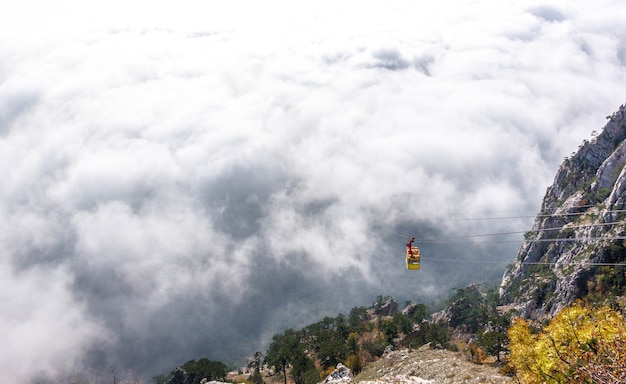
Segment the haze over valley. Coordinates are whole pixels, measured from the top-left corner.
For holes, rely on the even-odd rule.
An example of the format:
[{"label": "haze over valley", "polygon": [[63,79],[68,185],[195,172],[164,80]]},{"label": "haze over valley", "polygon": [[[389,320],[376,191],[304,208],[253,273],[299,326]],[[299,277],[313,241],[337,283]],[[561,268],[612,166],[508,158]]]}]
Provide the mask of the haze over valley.
[{"label": "haze over valley", "polygon": [[[384,5],[369,1],[295,3],[275,1],[97,3],[26,1],[0,5],[0,308],[0,334],[5,342],[0,361],[7,382],[25,383],[39,375],[51,377],[73,371],[100,372],[112,368],[150,378],[192,358],[205,357],[237,366],[247,356],[266,348],[274,334],[367,304],[380,294],[436,306],[456,288],[472,283],[497,284],[517,253],[560,164],[586,139],[591,139],[623,101],[626,78],[626,8],[622,2],[453,0],[429,5],[402,0]],[[409,236],[415,236],[423,258],[421,271],[406,271],[403,251]]]}]

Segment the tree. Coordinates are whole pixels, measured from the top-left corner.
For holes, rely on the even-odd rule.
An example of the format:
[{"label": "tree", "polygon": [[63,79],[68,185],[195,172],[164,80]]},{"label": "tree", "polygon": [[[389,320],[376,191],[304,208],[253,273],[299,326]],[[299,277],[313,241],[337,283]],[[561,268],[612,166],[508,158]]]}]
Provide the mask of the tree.
[{"label": "tree", "polygon": [[360,347],[358,343],[359,338],[359,334],[355,332],[349,334],[346,343],[347,348],[348,352],[348,356],[345,363],[346,366],[351,369],[354,374],[358,374],[362,369],[362,364],[361,359],[359,355]]},{"label": "tree", "polygon": [[420,323],[429,316],[429,312],[428,307],[424,304],[420,303],[415,305],[409,316],[413,321],[415,323]]},{"label": "tree", "polygon": [[444,325],[432,323],[422,323],[419,332],[423,339],[423,344],[432,343],[432,346],[436,346],[438,344],[445,348],[448,347],[449,337],[447,328]]},{"label": "tree", "polygon": [[341,332],[334,330],[332,331],[326,331],[318,335],[319,341],[319,349],[317,353],[318,358],[323,369],[335,366],[339,363],[345,361],[348,353],[348,348]]},{"label": "tree", "polygon": [[391,321],[386,321],[382,323],[382,329],[386,337],[388,343],[393,343],[393,339],[398,337],[400,333],[409,334],[413,329],[413,323],[412,319],[405,315],[401,313],[395,313]]},{"label": "tree", "polygon": [[393,344],[393,339],[398,337],[398,328],[396,324],[392,321],[386,321],[382,322],[382,330],[386,338],[385,339],[388,344]]},{"label": "tree", "polygon": [[492,287],[487,290],[485,294],[484,304],[490,316],[497,316],[498,312],[497,313],[497,308],[501,303],[499,292],[499,287]]},{"label": "tree", "polygon": [[440,346],[444,348],[449,347],[449,339],[448,328],[444,325],[438,324],[436,323],[422,322],[419,326],[418,330],[409,334],[404,340],[405,344],[412,348],[421,346],[428,343],[432,343],[432,347]]},{"label": "tree", "polygon": [[401,313],[397,313],[393,315],[393,321],[397,328],[398,332],[402,333],[407,334],[411,332],[413,328],[413,323],[412,319],[405,315]]},{"label": "tree", "polygon": [[349,326],[348,321],[344,315],[340,313],[335,319],[335,324],[334,322],[336,333],[337,331],[340,335],[342,339],[348,338],[347,337],[349,333]]},{"label": "tree", "polygon": [[226,378],[228,371],[228,367],[223,363],[219,361],[213,361],[206,359],[200,359],[199,362],[203,370],[203,378],[207,378],[209,381],[216,380],[223,380]]},{"label": "tree", "polygon": [[500,363],[500,353],[507,351],[508,339],[507,334],[502,332],[496,331],[487,331],[480,335],[476,343],[488,353],[488,354],[496,356],[496,360]]},{"label": "tree", "polygon": [[362,306],[360,307],[353,307],[350,312],[348,318],[348,323],[350,327],[351,331],[360,331],[363,327],[362,323],[366,320],[367,308]]},{"label": "tree", "polygon": [[583,353],[581,362],[574,372],[573,375],[577,382],[584,383],[604,383],[617,382],[622,383],[626,382],[626,342],[626,332],[621,328],[612,342],[594,340],[589,347]]},{"label": "tree", "polygon": [[507,334],[507,329],[510,325],[510,319],[508,315],[502,316],[495,316],[490,319],[487,325],[487,330],[480,335],[477,341],[478,345],[484,349],[488,354],[496,356],[497,361],[500,362],[500,353],[508,351],[509,340]]},{"label": "tree", "polygon": [[227,366],[223,363],[219,361],[212,361],[206,358],[202,358],[197,361],[195,360],[190,360],[178,367],[167,376],[161,375],[153,377],[154,384],[199,384],[203,378],[210,380],[225,380],[227,373]]},{"label": "tree", "polygon": [[252,373],[248,379],[252,384],[263,384],[263,380],[261,375],[260,370],[262,363],[262,355],[258,350],[248,364],[248,368],[252,369]]},{"label": "tree", "polygon": [[305,384],[305,377],[307,372],[315,368],[312,360],[307,356],[303,348],[299,347],[293,351],[292,360],[292,377],[294,380],[295,384]]},{"label": "tree", "polygon": [[602,383],[604,377],[613,377],[610,382],[626,382],[625,330],[626,326],[623,316],[617,311],[608,306],[596,308],[578,303],[560,311],[545,327],[538,327],[530,322],[519,318],[515,319],[508,332],[510,343],[510,364],[514,369],[522,383],[534,383],[538,382],[553,383]]},{"label": "tree", "polygon": [[345,364],[355,375],[361,372],[362,368],[362,365],[360,357],[356,354],[350,354],[347,359],[345,363]]},{"label": "tree", "polygon": [[349,353],[354,355],[358,354],[360,348],[358,342],[359,338],[359,334],[355,332],[351,333],[350,333],[346,341],[347,348]]},{"label": "tree", "polygon": [[309,370],[313,368],[313,363],[309,357],[305,353],[301,340],[301,335],[292,329],[288,329],[282,334],[275,334],[266,353],[264,362],[278,371],[282,372],[284,379],[284,383],[287,384],[287,368],[291,366],[291,374],[295,384],[304,384],[305,373]]},{"label": "tree", "polygon": [[201,380],[205,378],[209,380],[208,381],[225,379],[227,372],[227,367],[224,363],[217,361],[213,361],[206,358],[202,358],[197,361],[195,360],[191,360],[187,362],[180,367],[186,373],[185,384],[199,384]]},{"label": "tree", "polygon": [[487,320],[488,316],[488,311],[484,299],[477,286],[472,285],[466,288],[458,288],[449,300],[450,306],[450,325],[453,327],[464,326],[468,332],[477,332]]},{"label": "tree", "polygon": [[278,372],[282,372],[284,380],[284,384],[287,384],[287,375],[286,370],[291,361],[291,357],[289,353],[289,348],[288,346],[289,342],[287,339],[290,332],[294,331],[290,329],[283,334],[276,334],[274,335],[265,355],[264,362],[275,369]]},{"label": "tree", "polygon": [[372,356],[375,357],[380,357],[383,353],[387,344],[381,334],[376,337],[372,340],[365,341],[362,346],[363,350],[364,350]]}]

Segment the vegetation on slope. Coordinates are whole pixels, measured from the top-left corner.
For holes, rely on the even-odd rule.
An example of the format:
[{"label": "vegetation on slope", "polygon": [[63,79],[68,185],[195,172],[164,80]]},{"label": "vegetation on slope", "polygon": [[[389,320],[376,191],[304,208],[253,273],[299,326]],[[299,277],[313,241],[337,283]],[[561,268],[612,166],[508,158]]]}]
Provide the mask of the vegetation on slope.
[{"label": "vegetation on slope", "polygon": [[[263,359],[258,351],[249,364],[252,371],[247,379],[250,384],[262,384],[264,380],[282,384],[314,384],[320,381],[341,362],[357,374],[368,364],[378,360],[387,349],[417,348],[430,343],[431,347],[466,352],[469,360],[480,361],[486,356],[485,351],[496,356],[500,361],[500,354],[506,350],[508,318],[499,316],[496,310],[498,297],[494,288],[483,294],[476,285],[459,289],[449,298],[443,321],[427,321],[432,316],[426,305],[407,302],[402,312],[398,311],[397,305],[391,297],[378,296],[370,307],[354,307],[347,316],[340,314],[335,317],[326,317],[299,330],[289,329],[274,335]],[[155,378],[156,384],[199,384],[202,378],[194,374],[183,376],[180,371],[196,365],[188,363],[166,375]],[[465,334],[479,335],[469,345],[453,340],[452,332],[455,328]],[[258,370],[263,366],[271,368],[271,376],[262,377]]]},{"label": "vegetation on slope", "polygon": [[[430,343],[429,348],[447,349],[455,351],[469,361],[483,364],[487,362],[498,367],[521,383],[577,383],[626,382],[626,326],[621,305],[594,305],[591,301],[564,308],[548,324],[515,318],[515,312],[502,313],[498,296],[493,288],[483,293],[475,286],[455,290],[448,300],[448,307],[444,310],[431,315],[425,305],[407,303],[401,313],[388,304],[395,302],[389,297],[379,296],[371,307],[354,307],[347,316],[328,317],[298,330],[288,329],[274,336],[265,354],[257,352],[249,363],[250,371],[242,378],[250,384],[314,384],[320,382],[341,362],[357,374],[365,367],[381,358],[387,350],[405,348],[411,351]],[[186,363],[166,376],[155,377],[156,384],[200,384],[203,378],[220,379],[226,372],[199,374],[199,368],[226,367],[206,359]]]},{"label": "vegetation on slope", "polygon": [[508,332],[510,340],[510,366],[521,383],[626,383],[626,331],[625,322],[622,312],[607,305],[595,308],[589,304],[576,303],[570,307],[563,309],[545,326],[519,318],[515,319]]},{"label": "vegetation on slope", "polygon": [[[250,361],[246,376],[239,376],[238,381],[244,380],[251,384],[314,384],[322,381],[340,362],[357,374],[365,367],[381,358],[385,352],[395,349],[415,350],[429,343],[429,348],[454,350],[470,362],[482,364],[487,363],[497,367],[520,383],[606,383],[626,382],[626,325],[622,311],[624,307],[615,293],[620,292],[624,275],[620,268],[608,267],[589,281],[590,291],[596,292],[596,296],[590,295],[585,303],[579,302],[562,310],[549,322],[523,320],[513,309],[506,312],[494,287],[483,292],[475,285],[456,289],[447,301],[446,309],[432,314],[424,304],[407,303],[401,312],[391,297],[378,296],[370,307],[354,307],[347,316],[326,317],[301,329],[289,329],[275,335],[265,353],[257,352]],[[225,376],[225,366],[201,358],[198,362],[192,360],[177,368],[168,375],[154,378],[157,384],[200,384],[203,378],[220,379]],[[610,294],[611,300],[600,303],[598,295]],[[224,370],[210,371],[211,367]]]}]

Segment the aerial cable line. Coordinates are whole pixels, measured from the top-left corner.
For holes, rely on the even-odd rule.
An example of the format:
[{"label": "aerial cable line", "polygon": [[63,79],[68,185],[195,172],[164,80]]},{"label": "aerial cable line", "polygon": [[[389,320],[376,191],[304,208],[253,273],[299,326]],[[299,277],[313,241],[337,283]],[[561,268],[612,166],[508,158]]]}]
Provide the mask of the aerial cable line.
[{"label": "aerial cable line", "polygon": [[[580,264],[584,264],[594,266],[626,266],[626,262],[618,263],[596,262],[588,263],[584,263],[584,261],[579,261],[575,262],[560,263],[554,262],[521,262],[522,265],[554,265],[558,264],[563,265]],[[479,260],[446,259],[421,257],[421,261],[426,261],[445,262],[464,263],[491,264],[511,264],[511,261],[501,261]]]},{"label": "aerial cable line", "polygon": [[[565,213],[543,214],[532,215],[516,216],[509,216],[491,217],[461,218],[447,219],[447,221],[468,221],[491,220],[519,219],[524,218],[539,218],[552,217],[573,216],[577,216],[581,215],[588,214],[588,212],[578,212],[576,213]],[[602,213],[619,213],[626,212],[623,208],[619,210],[608,210]]]},{"label": "aerial cable line", "polygon": [[[535,242],[579,242],[587,240],[591,241],[608,240],[626,240],[626,236],[606,236],[604,237],[592,237],[550,238],[546,238],[530,240],[516,239],[490,239],[471,242],[469,245],[483,245],[497,243],[522,243],[526,242],[530,243]],[[453,239],[455,240],[443,241],[436,240],[432,241],[421,241],[422,244],[462,244],[467,247],[468,243],[463,239]]]},{"label": "aerial cable line", "polygon": [[511,260],[505,261],[500,261],[478,260],[472,260],[450,259],[445,259],[422,257],[421,260],[426,261],[447,262],[453,262],[470,263],[491,264],[511,264]]},{"label": "aerial cable line", "polygon": [[614,263],[602,262],[595,262],[585,263],[585,260],[573,262],[574,261],[560,263],[556,262],[521,262],[522,265],[555,265],[557,264],[565,266],[572,265],[576,265],[583,264],[593,266],[626,266],[626,262],[619,263],[615,262]]},{"label": "aerial cable line", "polygon": [[[598,204],[587,204],[585,205],[580,205],[572,208],[589,208],[598,206]],[[554,208],[547,208],[543,210],[556,210],[560,208],[561,207],[556,207]]]},{"label": "aerial cable line", "polygon": [[[559,231],[577,228],[591,227],[598,226],[604,226],[622,224],[626,224],[626,221],[618,221],[614,222],[589,224],[572,225],[565,227],[554,227],[538,229],[534,230],[518,231],[514,231],[494,233],[482,234],[476,234],[455,236],[451,236],[435,238],[430,238],[415,239],[416,242],[436,242],[444,240],[463,239],[477,237],[502,236],[507,235],[511,235],[525,233],[541,232],[550,231]],[[535,241],[540,241],[541,239],[535,240],[525,240],[530,242]]]},{"label": "aerial cable line", "polygon": [[[591,212],[574,212],[554,213],[550,213],[544,210],[536,214],[534,213],[531,214],[499,216],[460,217],[437,218],[438,221],[463,221],[496,220],[514,219],[533,218],[553,217],[572,216],[578,216],[588,214]],[[626,209],[615,209],[611,210],[604,210],[601,212],[605,214],[612,213],[622,213],[626,212]],[[575,207],[576,208],[594,207],[598,205],[583,205]],[[517,212],[515,211],[503,211],[500,213],[511,212]],[[555,210],[560,208],[550,208]],[[455,215],[460,216],[460,214]]]},{"label": "aerial cable line", "polygon": [[559,241],[566,242],[582,241],[587,240],[593,241],[606,240],[626,240],[626,236],[607,236],[605,237],[590,237],[568,238],[549,238],[545,239],[527,240],[524,241],[528,242],[555,242]]},{"label": "aerial cable line", "polygon": [[[415,237],[411,237],[409,242],[407,242],[407,269],[419,269],[420,260],[429,261],[445,262],[466,263],[498,264],[511,263],[508,261],[442,259],[421,258],[419,248],[410,246],[413,241],[427,243],[440,242],[444,240],[453,240],[466,239],[476,237],[483,237],[509,235],[524,233],[537,233],[549,231],[556,231],[560,232],[578,228],[620,225],[626,224],[626,221],[616,221],[604,223],[594,223],[535,229],[528,231],[512,231],[495,233],[453,236],[434,238],[415,239]],[[576,237],[547,238],[531,239],[525,239],[524,242],[558,242],[581,241],[608,240],[626,240],[626,236]],[[521,262],[522,265],[560,265],[583,264],[591,266],[626,266],[626,262],[619,263],[591,262],[580,261],[570,262],[561,263],[555,262]],[[417,268],[411,268],[410,260],[413,254],[409,252],[414,249],[417,250]],[[402,234],[391,231],[395,234],[400,236]]]},{"label": "aerial cable line", "polygon": [[412,236],[405,234],[400,233],[390,230],[387,231],[393,234],[397,235],[403,238],[409,238]]},{"label": "aerial cable line", "polygon": [[[431,243],[480,237],[484,237],[514,235],[523,233],[527,235],[530,234],[551,231],[560,232],[567,231],[568,237],[529,239],[526,235],[524,242],[532,243],[535,242],[560,242],[581,241],[626,240],[626,236],[616,236],[572,237],[573,233],[569,231],[578,228],[589,228],[607,226],[622,225],[626,224],[626,221],[615,221],[603,223],[589,223],[573,225],[570,223],[557,227],[542,228],[523,231],[511,231],[494,233],[452,236],[433,238],[426,238],[416,239],[412,235],[406,244],[407,248],[406,261],[407,269],[420,270],[420,260],[427,261],[465,263],[490,264],[510,264],[510,261],[444,259],[440,258],[432,259],[427,257],[421,258],[419,247],[413,247],[412,244],[415,240],[418,243]],[[617,263],[599,262],[588,262],[584,260],[574,262],[570,261],[561,263],[557,262],[525,262],[521,261],[519,265],[560,265],[565,266],[575,264],[583,264],[589,266],[619,266],[626,267],[626,262]],[[541,213],[536,216],[524,216],[537,218],[546,217],[558,217],[584,215],[589,213],[587,212],[568,213],[557,214],[559,213],[550,214]],[[520,216],[507,216],[505,217],[491,217],[475,218],[474,220],[489,220],[523,218]],[[602,212],[605,214],[626,212],[626,210],[609,210]],[[409,238],[407,235],[389,230],[393,234]],[[472,220],[468,218],[460,218],[456,220]],[[589,207],[594,207],[597,205],[589,205]]]},{"label": "aerial cable line", "polygon": [[[552,228],[548,228],[536,230],[515,231],[498,233],[468,235],[434,238],[430,239],[428,238],[416,239],[416,241],[426,242],[450,239],[458,239],[474,237],[481,237],[505,235],[509,235],[523,233],[556,230],[561,230],[565,228],[561,227],[554,227]],[[490,220],[502,220],[506,219],[550,217],[574,216],[587,214],[587,212],[581,212],[579,213],[545,214],[541,214],[532,216],[513,216],[491,217],[464,218],[448,219],[442,221],[467,221]],[[576,228],[588,226],[597,226],[621,224],[626,224],[625,220],[616,222],[588,224],[569,226],[564,229],[572,228]],[[409,238],[412,236],[405,233],[401,233],[387,229],[387,231],[395,235],[405,238]],[[626,209],[622,209],[618,210],[608,210],[603,213],[622,213],[626,212]]]},{"label": "aerial cable line", "polygon": [[[534,230],[501,232],[497,233],[478,234],[416,239],[416,242],[427,243],[461,243],[463,240],[471,238],[482,238],[500,236],[534,233],[549,231],[561,231],[571,229],[598,226],[621,225],[626,224],[626,221],[617,221],[613,222],[589,224],[571,225],[564,227],[557,227],[545,228]],[[473,245],[482,245],[490,243],[496,243],[513,242],[517,243],[522,242],[574,242],[612,240],[626,240],[626,236],[598,236],[594,237],[567,237],[547,238],[518,240],[516,239],[493,239],[472,242]],[[586,212],[580,213],[548,214],[536,216],[539,217],[551,217],[581,215]],[[388,229],[386,230],[395,235],[407,239],[412,237],[409,234],[401,233]],[[619,213],[626,212],[626,209],[612,210],[605,211],[605,213]],[[482,219],[501,219],[499,218],[479,218]],[[509,218],[518,218],[510,216]],[[592,207],[596,205],[588,205]]]}]

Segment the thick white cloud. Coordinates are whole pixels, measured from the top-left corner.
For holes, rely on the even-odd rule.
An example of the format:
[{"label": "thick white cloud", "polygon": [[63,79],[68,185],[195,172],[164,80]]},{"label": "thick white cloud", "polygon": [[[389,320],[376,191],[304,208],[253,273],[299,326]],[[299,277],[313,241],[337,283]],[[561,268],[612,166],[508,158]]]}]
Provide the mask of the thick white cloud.
[{"label": "thick white cloud", "polygon": [[[0,237],[2,290],[12,287],[12,299],[0,316],[0,332],[14,341],[0,355],[2,366],[17,366],[16,381],[38,374],[19,362],[39,361],[45,374],[89,367],[98,370],[110,363],[148,375],[162,373],[197,355],[227,360],[251,353],[283,326],[298,326],[364,303],[382,292],[413,300],[431,299],[470,278],[493,279],[505,267],[470,264],[460,272],[457,264],[437,263],[435,259],[512,260],[520,243],[422,243],[426,265],[417,277],[402,270],[404,237],[436,238],[530,228],[530,219],[474,221],[476,217],[533,215],[561,160],[604,124],[604,117],[621,105],[626,71],[626,8],[615,0],[592,3],[580,1],[453,1],[427,6],[406,0],[383,6],[377,2],[315,2],[304,5],[286,1],[213,3],[189,1],[173,4],[147,2],[90,4],[69,0],[58,2],[22,1],[0,7]],[[24,300],[19,319],[9,314]]]},{"label": "thick white cloud", "polygon": [[0,366],[5,371],[4,380],[11,382],[27,382],[34,374],[52,377],[75,369],[75,364],[82,362],[83,352],[92,343],[105,345],[114,341],[109,331],[88,313],[84,305],[76,300],[71,290],[71,275],[61,267],[53,268],[36,268],[16,274],[4,263],[0,267],[0,276],[2,281],[0,331],[3,340],[4,350],[0,357]]}]

